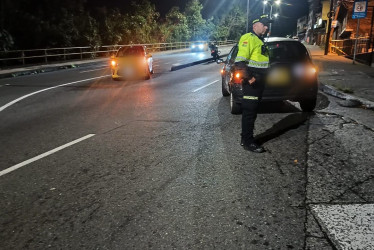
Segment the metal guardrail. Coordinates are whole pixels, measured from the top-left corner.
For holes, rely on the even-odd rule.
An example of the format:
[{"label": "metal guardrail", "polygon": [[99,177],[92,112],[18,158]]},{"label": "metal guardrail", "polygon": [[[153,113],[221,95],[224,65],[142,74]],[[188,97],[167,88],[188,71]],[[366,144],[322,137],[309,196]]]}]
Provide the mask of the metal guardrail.
[{"label": "metal guardrail", "polygon": [[[117,45],[110,45],[95,47],[77,47],[55,48],[27,50],[4,51],[0,51],[0,66],[11,66],[31,64],[58,62],[64,61],[75,60],[94,59],[92,58],[108,57],[117,51],[120,47],[127,46],[141,45],[146,46],[148,51],[152,52],[172,50],[189,48],[192,42],[178,42],[174,43],[165,43],[143,44]],[[232,44],[236,42],[232,40],[226,41],[217,41],[216,43],[220,45]],[[197,41],[200,42],[209,43],[209,41]]]}]

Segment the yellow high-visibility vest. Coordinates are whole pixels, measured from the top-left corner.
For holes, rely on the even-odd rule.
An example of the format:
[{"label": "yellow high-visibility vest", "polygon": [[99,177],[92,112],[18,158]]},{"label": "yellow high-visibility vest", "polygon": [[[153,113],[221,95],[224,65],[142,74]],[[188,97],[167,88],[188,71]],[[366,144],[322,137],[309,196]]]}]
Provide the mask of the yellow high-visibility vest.
[{"label": "yellow high-visibility vest", "polygon": [[238,44],[238,52],[236,57],[235,62],[239,62],[244,61],[248,66],[248,67],[261,69],[265,69],[269,68],[269,57],[268,53],[262,53],[262,46],[264,46],[264,42],[260,38],[254,34],[252,32],[242,35]]}]

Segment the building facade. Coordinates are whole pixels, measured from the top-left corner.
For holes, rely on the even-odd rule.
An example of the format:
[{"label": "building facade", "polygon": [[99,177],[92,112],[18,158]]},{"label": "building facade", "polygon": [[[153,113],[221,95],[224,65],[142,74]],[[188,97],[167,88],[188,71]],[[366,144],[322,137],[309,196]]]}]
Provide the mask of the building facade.
[{"label": "building facade", "polygon": [[[357,37],[358,43],[357,54],[367,54],[366,58],[369,53],[371,58],[373,53],[374,31],[373,25],[374,21],[373,11],[374,9],[374,0],[368,0],[367,16],[360,19],[358,27],[358,19],[353,19],[352,16],[354,5],[354,0],[308,0],[309,10],[308,16],[301,17],[298,21],[297,32],[299,38],[309,44],[315,44],[324,47],[325,45],[328,31],[330,6],[331,2],[333,3],[331,15],[331,26],[329,50],[331,52],[349,56],[353,54],[354,50],[354,44]],[[364,60],[368,60],[373,61],[367,58]]]}]

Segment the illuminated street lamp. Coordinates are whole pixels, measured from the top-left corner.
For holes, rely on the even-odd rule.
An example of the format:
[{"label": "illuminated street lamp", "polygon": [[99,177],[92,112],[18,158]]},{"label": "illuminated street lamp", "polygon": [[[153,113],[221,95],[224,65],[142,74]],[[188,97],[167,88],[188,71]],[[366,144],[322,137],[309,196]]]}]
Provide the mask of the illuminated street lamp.
[{"label": "illuminated street lamp", "polygon": [[[274,4],[279,6],[281,4],[281,0],[274,0],[276,1],[272,0],[273,1],[264,0],[263,3],[264,4],[263,11],[263,15],[265,12],[265,7],[269,2],[270,6],[270,10],[269,17],[271,20],[273,16],[272,17],[272,12],[273,6]],[[272,25],[270,22],[269,33],[267,34],[271,34],[271,31]],[[277,14],[276,18],[278,16]]]},{"label": "illuminated street lamp", "polygon": [[268,2],[269,1],[265,0],[263,2],[263,15],[265,12],[265,6],[266,6]]}]

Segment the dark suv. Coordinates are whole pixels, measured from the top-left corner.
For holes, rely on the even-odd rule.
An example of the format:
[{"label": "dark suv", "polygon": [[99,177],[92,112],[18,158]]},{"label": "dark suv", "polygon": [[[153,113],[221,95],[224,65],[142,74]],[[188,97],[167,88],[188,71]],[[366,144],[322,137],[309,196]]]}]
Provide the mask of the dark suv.
[{"label": "dark suv", "polygon": [[[307,50],[303,44],[293,39],[272,37],[265,40],[269,49],[270,67],[266,80],[266,86],[263,95],[263,100],[275,101],[286,100],[296,101],[300,103],[301,109],[306,112],[312,111],[315,107],[318,88],[317,72],[315,67]],[[222,92],[223,96],[230,96],[230,106],[232,115],[241,113],[242,91],[242,86],[240,73],[235,71],[234,62],[239,48],[236,44],[231,50],[224,64],[223,68],[221,72],[222,78]]]}]

